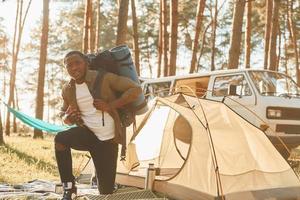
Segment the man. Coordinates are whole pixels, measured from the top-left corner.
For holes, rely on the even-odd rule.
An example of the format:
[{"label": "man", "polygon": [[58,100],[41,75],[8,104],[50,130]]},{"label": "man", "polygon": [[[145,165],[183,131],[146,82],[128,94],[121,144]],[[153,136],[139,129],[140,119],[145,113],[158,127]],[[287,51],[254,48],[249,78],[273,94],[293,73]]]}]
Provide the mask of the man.
[{"label": "man", "polygon": [[[93,99],[92,95],[95,81],[98,73],[97,71],[88,70],[88,65],[86,57],[80,51],[71,51],[64,57],[64,64],[71,79],[68,83],[64,85],[62,91],[63,103],[61,116],[64,122],[69,125],[73,124],[77,124],[77,126],[68,130],[58,133],[55,138],[55,151],[58,168],[64,191],[63,200],[68,200],[72,198],[76,192],[74,177],[72,173],[72,166],[71,149],[89,151],[92,157],[95,167],[98,180],[98,189],[101,194],[110,194],[113,192],[116,172],[116,167],[118,151],[118,146],[117,142],[121,144],[124,134],[124,128],[121,127],[120,119],[116,110],[136,100],[143,90],[134,82],[127,78],[108,72],[103,75],[99,90],[100,94],[100,99]],[[122,94],[118,99],[116,95],[117,92]]]}]

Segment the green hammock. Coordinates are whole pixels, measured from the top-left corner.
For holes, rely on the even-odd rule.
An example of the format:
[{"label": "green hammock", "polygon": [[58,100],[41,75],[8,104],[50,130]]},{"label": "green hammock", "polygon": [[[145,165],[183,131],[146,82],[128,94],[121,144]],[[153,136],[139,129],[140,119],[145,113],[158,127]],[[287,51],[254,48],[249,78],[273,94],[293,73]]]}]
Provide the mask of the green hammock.
[{"label": "green hammock", "polygon": [[51,124],[43,121],[39,119],[37,119],[25,114],[10,107],[5,103],[4,103],[7,107],[8,111],[15,115],[16,117],[26,124],[34,128],[51,133],[55,133],[63,131],[75,126],[67,126]]}]

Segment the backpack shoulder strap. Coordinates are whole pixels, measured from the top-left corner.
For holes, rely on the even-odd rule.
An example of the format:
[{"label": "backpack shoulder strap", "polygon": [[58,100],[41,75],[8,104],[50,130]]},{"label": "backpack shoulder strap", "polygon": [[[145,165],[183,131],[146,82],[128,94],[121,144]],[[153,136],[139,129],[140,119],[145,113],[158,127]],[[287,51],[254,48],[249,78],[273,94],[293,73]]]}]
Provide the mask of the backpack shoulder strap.
[{"label": "backpack shoulder strap", "polygon": [[92,95],[94,99],[99,99],[100,97],[100,90],[103,80],[104,75],[107,73],[104,69],[100,68],[96,71],[98,71],[95,82],[94,83],[93,88]]}]

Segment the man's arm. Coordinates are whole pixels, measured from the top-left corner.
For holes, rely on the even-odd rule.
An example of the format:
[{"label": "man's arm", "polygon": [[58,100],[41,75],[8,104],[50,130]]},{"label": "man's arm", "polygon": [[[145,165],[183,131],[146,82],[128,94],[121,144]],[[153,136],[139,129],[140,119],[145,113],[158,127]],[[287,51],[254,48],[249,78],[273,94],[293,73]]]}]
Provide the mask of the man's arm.
[{"label": "man's arm", "polygon": [[63,120],[66,115],[66,112],[69,106],[69,105],[65,99],[63,94],[63,90],[61,94],[62,100],[62,106],[60,107],[60,111],[58,115],[62,120]]},{"label": "man's arm", "polygon": [[71,125],[76,124],[80,124],[82,121],[80,113],[77,109],[71,107],[64,97],[63,93],[63,91],[61,95],[63,100],[63,101],[62,105],[60,109],[59,116],[62,120],[64,124]]},{"label": "man's arm", "polygon": [[109,84],[111,88],[115,91],[121,92],[122,94],[119,98],[109,104],[115,108],[120,108],[127,104],[128,104],[135,101],[139,96],[142,92],[142,90],[140,86],[136,83],[130,79],[125,77],[116,75],[112,73],[108,73],[107,76],[108,76],[107,79],[109,80]]}]

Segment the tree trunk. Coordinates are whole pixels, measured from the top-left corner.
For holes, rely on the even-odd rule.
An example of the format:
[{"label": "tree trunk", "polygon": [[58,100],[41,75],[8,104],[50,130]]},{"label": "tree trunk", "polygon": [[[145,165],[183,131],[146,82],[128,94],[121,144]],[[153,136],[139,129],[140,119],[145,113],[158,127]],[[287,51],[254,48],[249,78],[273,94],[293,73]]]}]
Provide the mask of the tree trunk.
[{"label": "tree trunk", "polygon": [[212,22],[211,20],[210,24],[207,25],[203,32],[202,37],[202,42],[200,50],[199,57],[197,61],[196,73],[197,72],[199,72],[200,61],[203,54],[205,41],[206,39],[206,34],[208,30],[208,29],[212,23]]},{"label": "tree trunk", "polygon": [[93,26],[94,22],[93,24],[93,0],[92,0],[90,1],[89,2],[89,13],[88,11],[89,17],[89,52],[93,52],[95,48],[95,32]]},{"label": "tree trunk", "polygon": [[96,28],[95,32],[96,36],[95,39],[95,48],[94,50],[96,53],[99,47],[100,41],[100,0],[96,0],[96,11],[97,9],[96,18],[97,16],[96,24]]},{"label": "tree trunk", "polygon": [[[43,0],[43,18],[42,33],[41,38],[40,55],[40,59],[39,64],[40,62],[38,77],[38,86],[37,90],[36,107],[36,118],[43,120],[44,100],[44,90],[45,74],[47,55],[48,38],[49,18],[49,0]],[[43,133],[41,130],[35,129],[34,130],[34,138],[43,138]]]},{"label": "tree trunk", "polygon": [[[12,106],[11,105],[14,100],[14,92],[16,76],[16,71],[17,65],[18,55],[20,48],[21,41],[23,29],[26,19],[32,0],[30,0],[27,6],[25,14],[23,19],[22,20],[23,0],[19,0],[21,1],[18,1],[16,17],[16,24],[18,24],[18,28],[17,30],[17,25],[15,25],[15,33],[17,37],[16,42],[13,47],[12,64],[12,69],[10,79],[9,97],[8,100],[8,106]],[[10,112],[7,112],[6,120],[6,124],[5,131],[6,135],[10,135]]]},{"label": "tree trunk", "polygon": [[233,18],[232,29],[232,33],[230,43],[229,56],[228,65],[228,69],[237,69],[239,64],[239,59],[241,51],[241,39],[242,33],[243,19],[245,4],[245,0],[236,0],[236,2],[234,8]]},{"label": "tree trunk", "polygon": [[150,75],[151,79],[153,77],[152,74],[153,76],[152,69],[150,59],[150,52],[149,37],[149,33],[148,31],[146,40],[147,44],[147,58],[149,70]]},{"label": "tree trunk", "polygon": [[265,16],[266,20],[265,25],[265,34],[264,38],[265,42],[264,47],[264,69],[267,69],[268,67],[268,55],[270,43],[271,24],[272,14],[273,0],[266,0],[266,12]]},{"label": "tree trunk", "polygon": [[281,33],[280,26],[278,26],[278,39],[279,37],[278,42],[278,47],[277,45],[278,50],[278,54],[276,64],[275,71],[278,71],[279,70],[279,66],[281,57]]},{"label": "tree trunk", "polygon": [[[286,32],[288,21],[288,17],[289,16],[285,15],[284,24],[285,25],[284,28],[283,32],[284,46],[284,51],[285,53],[284,58],[284,62],[285,74],[288,75],[288,48],[286,34],[287,34]],[[287,6],[288,8],[288,5]]]},{"label": "tree trunk", "polygon": [[138,21],[136,15],[135,0],[131,0],[132,18],[133,33],[134,49],[134,57],[136,69],[138,75],[140,76],[140,70],[139,55],[140,51],[139,46],[138,26]]},{"label": "tree trunk", "polygon": [[268,63],[268,69],[271,70],[275,70],[277,61],[276,48],[277,39],[278,31],[279,24],[278,24],[279,6],[280,0],[274,0],[273,3],[272,17],[271,32],[270,44],[269,48]]},{"label": "tree trunk", "polygon": [[88,51],[89,31],[89,5],[91,0],[86,0],[85,10],[84,17],[84,27],[83,34],[82,49],[83,53],[87,53]]},{"label": "tree trunk", "polygon": [[192,57],[191,62],[190,69],[189,73],[194,73],[196,68],[197,55],[199,43],[199,38],[201,30],[201,27],[203,19],[203,14],[205,7],[206,0],[199,0],[198,3],[197,11],[196,24],[195,34],[194,41],[192,48]]},{"label": "tree trunk", "polygon": [[0,145],[3,145],[4,143],[3,130],[2,121],[1,114],[1,110],[0,112]]},{"label": "tree trunk", "polygon": [[[293,21],[293,1],[290,1],[290,4],[288,10],[288,19],[291,32],[291,36],[294,50],[295,62],[296,71],[297,79],[297,84],[300,85],[300,78],[299,61],[299,57],[297,43],[297,33],[296,29],[295,24]],[[288,2],[289,4],[289,1]]]},{"label": "tree trunk", "polygon": [[161,70],[162,56],[162,52],[163,40],[162,36],[163,38],[163,31],[162,16],[163,10],[162,8],[163,4],[163,0],[160,0],[160,4],[159,17],[159,30],[158,47],[158,64],[157,73],[157,77],[160,77],[161,75]]},{"label": "tree trunk", "polygon": [[250,68],[251,49],[251,29],[252,23],[251,25],[252,8],[252,1],[250,0],[248,1],[247,2],[247,13],[246,26],[245,43],[245,66],[246,68]]},{"label": "tree trunk", "polygon": [[168,7],[167,0],[162,0],[162,7],[163,13],[162,17],[163,31],[163,51],[164,69],[164,76],[168,76],[169,67],[168,62],[168,57],[169,41],[168,24],[169,24],[168,15]]},{"label": "tree trunk", "polygon": [[127,28],[127,24],[128,12],[128,8],[129,0],[120,0],[119,8],[118,21],[117,34],[116,45],[126,44]]},{"label": "tree trunk", "polygon": [[178,0],[173,0],[171,1],[170,18],[171,29],[170,48],[170,61],[169,68],[170,70],[168,75],[170,75],[171,76],[176,74],[176,65],[177,51],[178,25]]},{"label": "tree trunk", "polygon": [[[215,46],[216,35],[217,23],[217,19],[218,9],[217,11],[218,2],[219,1],[215,0],[214,12],[214,16],[212,18],[212,31],[211,48],[211,71],[215,71],[215,49],[216,51]],[[212,14],[212,7],[211,9],[211,16]]]},{"label": "tree trunk", "polygon": [[[16,86],[15,88],[15,94],[14,98],[15,96],[13,103],[13,107],[17,109],[18,110],[20,110],[18,102],[18,91]],[[16,133],[17,133],[17,129],[16,116],[14,116],[13,121],[13,132]]]},{"label": "tree trunk", "polygon": [[[12,65],[9,88],[9,93],[8,106],[11,106],[11,104],[14,100],[14,92],[16,73],[16,68],[15,54],[16,43],[18,30],[18,23],[19,25],[22,24],[18,21],[22,20],[18,18],[21,18],[20,13],[22,13],[22,9],[21,5],[23,5],[23,1],[17,1],[17,8],[15,22],[15,26],[13,42],[12,59]],[[7,111],[6,120],[6,124],[5,133],[8,137],[10,134],[10,113],[11,112]]]}]

